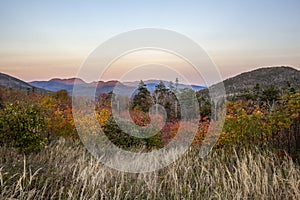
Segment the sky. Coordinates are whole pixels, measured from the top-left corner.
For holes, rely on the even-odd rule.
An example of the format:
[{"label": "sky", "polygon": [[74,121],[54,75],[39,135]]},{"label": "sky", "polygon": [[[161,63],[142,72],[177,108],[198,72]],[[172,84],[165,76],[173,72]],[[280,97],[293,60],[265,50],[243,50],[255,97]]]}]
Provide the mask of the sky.
[{"label": "sky", "polygon": [[[249,1],[231,0],[192,1],[166,0],[159,0],[143,1],[139,0],[83,1],[70,0],[34,1],[0,0],[0,72],[6,73],[26,81],[41,80],[47,80],[55,77],[64,78],[74,77],[85,60],[95,48],[112,37],[127,31],[143,28],[158,28],[171,30],[187,36],[199,44],[207,53],[218,68],[223,79],[236,75],[242,72],[265,66],[278,66],[287,65],[300,69],[300,0],[253,0]],[[133,61],[128,63],[140,62],[145,57],[137,55],[128,57]],[[116,74],[112,70],[111,74],[106,74],[105,80],[114,79]],[[190,77],[192,83],[201,83],[196,77]],[[119,66],[120,71],[124,70],[124,66]]]}]

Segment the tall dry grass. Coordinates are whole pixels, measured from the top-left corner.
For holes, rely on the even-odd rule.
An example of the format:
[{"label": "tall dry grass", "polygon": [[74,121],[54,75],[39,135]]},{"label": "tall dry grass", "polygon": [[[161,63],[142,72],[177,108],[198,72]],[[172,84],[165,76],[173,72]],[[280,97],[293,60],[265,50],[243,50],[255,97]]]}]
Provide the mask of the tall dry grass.
[{"label": "tall dry grass", "polygon": [[39,153],[24,157],[11,149],[0,148],[0,199],[300,199],[300,172],[298,167],[287,157],[280,161],[273,153],[256,150],[251,152],[230,150],[230,154],[224,150],[216,150],[203,159],[199,158],[197,150],[191,150],[180,159],[164,169],[150,173],[132,174],[119,172],[104,166],[95,159],[79,144],[72,144],[61,140]]}]

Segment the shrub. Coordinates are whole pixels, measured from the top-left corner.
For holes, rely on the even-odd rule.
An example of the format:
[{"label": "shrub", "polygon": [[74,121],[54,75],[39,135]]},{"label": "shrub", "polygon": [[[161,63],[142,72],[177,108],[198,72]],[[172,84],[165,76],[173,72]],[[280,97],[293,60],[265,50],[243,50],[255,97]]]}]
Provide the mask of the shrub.
[{"label": "shrub", "polygon": [[45,137],[43,136],[45,124],[44,122],[44,118],[37,105],[16,102],[12,104],[7,104],[4,109],[0,111],[0,145],[15,147],[19,150],[24,153],[29,153],[33,151],[38,150],[44,147],[45,143]]},{"label": "shrub", "polygon": [[[140,138],[129,135],[121,130],[120,128],[111,115],[108,119],[108,120],[104,126],[103,125],[103,130],[106,135],[110,140],[113,143],[117,146],[122,148],[129,149],[135,148],[143,146],[147,147],[149,149],[154,148],[152,147],[160,148],[162,144],[161,139],[160,133],[148,138]],[[130,128],[131,125],[127,122],[125,121],[120,122],[125,126],[127,126]],[[153,129],[144,129],[151,132],[155,130],[153,126]],[[144,133],[140,133],[143,134],[148,135],[146,132]],[[137,131],[132,129],[131,131]]]}]

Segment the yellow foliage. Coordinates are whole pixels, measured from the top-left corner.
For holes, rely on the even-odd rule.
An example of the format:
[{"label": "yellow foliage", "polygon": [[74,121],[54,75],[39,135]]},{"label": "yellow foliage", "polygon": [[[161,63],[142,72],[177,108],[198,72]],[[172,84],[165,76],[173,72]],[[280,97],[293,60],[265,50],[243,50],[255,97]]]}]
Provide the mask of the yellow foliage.
[{"label": "yellow foliage", "polygon": [[103,126],[104,126],[108,119],[111,113],[112,112],[108,109],[104,109],[106,108],[102,109],[98,112],[96,112],[96,117],[98,120],[100,125]]}]

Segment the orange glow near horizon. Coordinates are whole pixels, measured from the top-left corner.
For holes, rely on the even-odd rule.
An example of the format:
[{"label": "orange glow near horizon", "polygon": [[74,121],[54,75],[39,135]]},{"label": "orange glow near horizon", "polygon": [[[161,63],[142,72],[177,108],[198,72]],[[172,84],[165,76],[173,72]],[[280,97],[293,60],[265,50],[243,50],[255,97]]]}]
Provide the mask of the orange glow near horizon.
[{"label": "orange glow near horizon", "polygon": [[119,80],[122,82],[144,80],[148,80],[152,79],[161,80],[173,81],[173,83],[177,77],[182,82],[189,82],[186,80],[190,80],[193,83],[197,82],[197,84],[204,84],[204,82],[197,70],[186,61],[179,57],[173,54],[159,50],[144,50],[130,53],[118,59],[109,66],[100,79],[103,80],[112,80],[110,79]]}]

